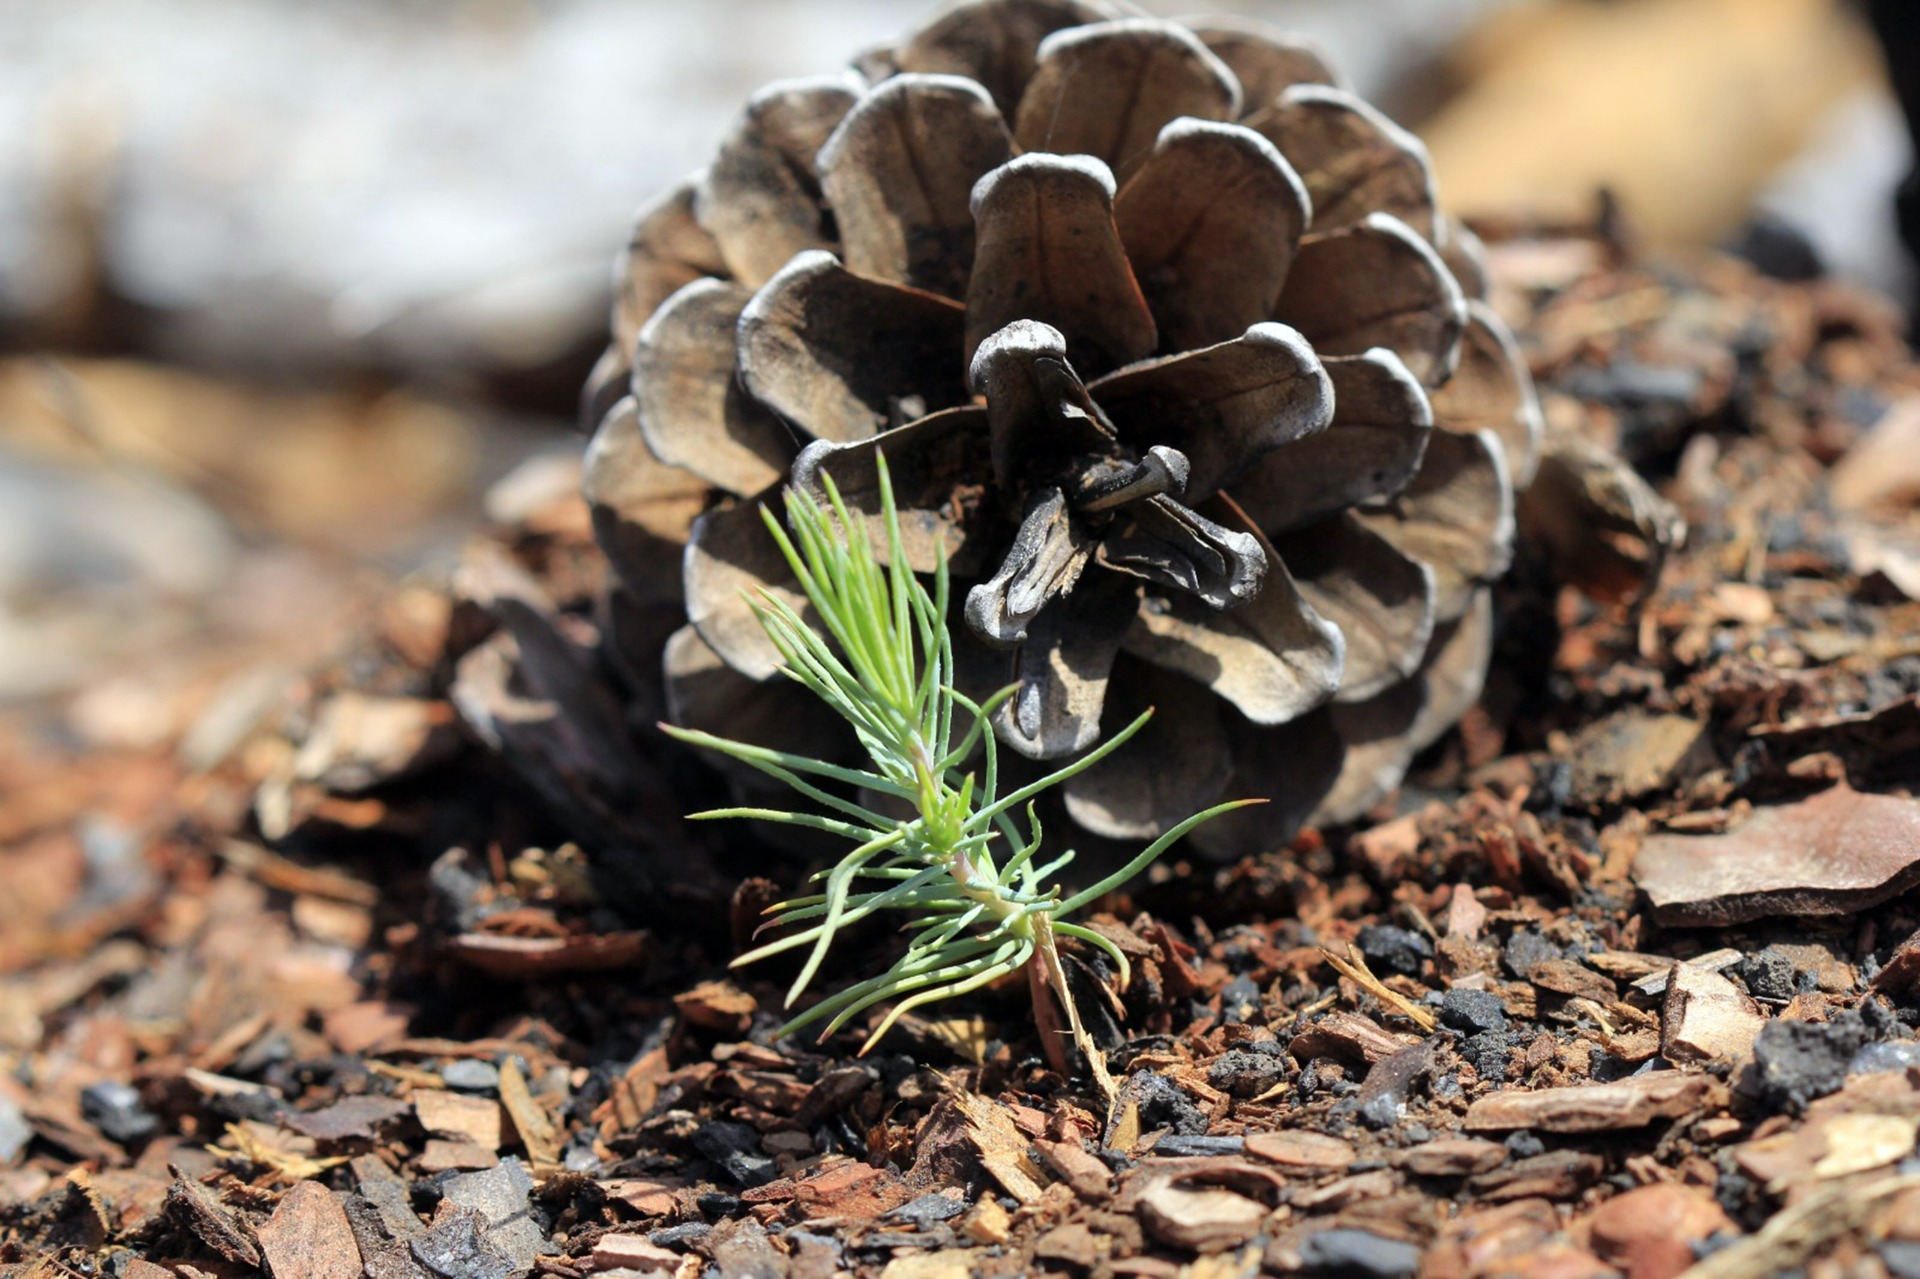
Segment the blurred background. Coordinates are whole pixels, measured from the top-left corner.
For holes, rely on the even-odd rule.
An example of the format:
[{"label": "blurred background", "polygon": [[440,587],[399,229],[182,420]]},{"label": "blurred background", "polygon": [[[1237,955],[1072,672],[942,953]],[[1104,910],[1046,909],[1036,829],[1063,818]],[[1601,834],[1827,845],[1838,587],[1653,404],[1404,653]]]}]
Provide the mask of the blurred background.
[{"label": "blurred background", "polygon": [[[446,563],[464,532],[527,490],[494,482],[540,456],[561,460],[526,483],[566,483],[576,389],[602,343],[612,259],[639,204],[704,161],[744,97],[765,80],[827,71],[924,16],[930,5],[887,0],[0,0],[0,700],[69,744],[134,746],[169,739],[216,688],[240,708],[330,649],[386,580]],[[1363,93],[1429,140],[1444,202],[1470,217],[1617,218],[1630,239],[1659,251],[1726,248],[1791,279],[1826,272],[1908,301],[1916,278],[1897,231],[1897,193],[1913,164],[1911,137],[1870,17],[1908,43],[1896,65],[1920,74],[1911,0],[1696,0],[1229,0],[1219,6],[1317,37]],[[1148,10],[1177,16],[1186,0],[1146,0]]]}]

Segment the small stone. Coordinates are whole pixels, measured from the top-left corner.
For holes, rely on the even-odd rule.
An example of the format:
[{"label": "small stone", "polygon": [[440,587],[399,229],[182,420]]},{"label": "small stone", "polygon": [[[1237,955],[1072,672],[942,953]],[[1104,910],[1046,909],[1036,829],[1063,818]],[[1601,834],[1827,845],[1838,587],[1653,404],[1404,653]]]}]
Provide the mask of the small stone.
[{"label": "small stone", "polygon": [[135,1143],[152,1135],[159,1127],[159,1119],[144,1109],[138,1091],[123,1082],[107,1080],[92,1085],[83,1090],[80,1101],[82,1117],[103,1135],[122,1146]]},{"label": "small stone", "polygon": [[516,1273],[515,1263],[491,1246],[485,1238],[486,1222],[482,1214],[474,1210],[443,1202],[429,1230],[410,1239],[409,1248],[414,1258],[440,1279],[508,1279]]},{"label": "small stone", "polygon": [[1465,989],[1448,990],[1441,1001],[1440,1017],[1442,1024],[1468,1035],[1503,1031],[1506,1027],[1506,1015],[1504,1006],[1498,996],[1489,991]]},{"label": "small stone", "polygon": [[1284,1080],[1287,1073],[1287,1062],[1277,1055],[1234,1048],[1223,1054],[1209,1066],[1207,1076],[1209,1084],[1237,1098],[1245,1099],[1258,1096]]},{"label": "small stone", "polygon": [[1205,1254],[1223,1252],[1245,1243],[1257,1233],[1268,1215],[1262,1204],[1234,1192],[1218,1188],[1188,1189],[1175,1184],[1170,1178],[1155,1181],[1138,1197],[1137,1210],[1148,1233],[1167,1245]]},{"label": "small stone", "polygon": [[1724,1230],[1733,1230],[1733,1223],[1705,1191],[1673,1183],[1654,1183],[1619,1194],[1597,1208],[1590,1219],[1591,1245],[1596,1254],[1626,1271],[1635,1279],[1673,1279],[1696,1261],[1695,1245]]},{"label": "small stone", "polygon": [[1799,1111],[1813,1100],[1840,1089],[1852,1059],[1873,1037],[1858,1013],[1850,1009],[1828,1022],[1772,1021],[1757,1036],[1754,1045],[1756,1076],[1761,1094],[1774,1107]]},{"label": "small stone", "polygon": [[1757,998],[1782,1003],[1790,1001],[1797,992],[1797,978],[1792,960],[1775,946],[1769,946],[1741,961],[1732,970],[1747,986],[1749,991]]},{"label": "small stone", "polygon": [[1757,1004],[1726,977],[1682,962],[1672,968],[1661,1016],[1661,1052],[1670,1062],[1743,1062],[1752,1056],[1754,1040],[1769,1020]]},{"label": "small stone", "polygon": [[516,1158],[509,1158],[493,1169],[456,1176],[447,1184],[442,1207],[449,1204],[474,1210],[484,1222],[482,1235],[487,1246],[510,1262],[516,1272],[528,1270],[546,1245],[545,1233],[533,1216],[529,1200],[533,1182],[524,1165]]},{"label": "small stone", "polygon": [[1920,1041],[1898,1041],[1868,1044],[1855,1053],[1847,1068],[1849,1074],[1865,1074],[1904,1071],[1920,1067]]},{"label": "small stone", "polygon": [[646,1236],[650,1242],[663,1247],[677,1246],[705,1236],[711,1232],[713,1228],[708,1222],[689,1222],[652,1231]]},{"label": "small stone", "polygon": [[1210,1125],[1207,1117],[1179,1086],[1163,1076],[1141,1070],[1130,1076],[1123,1087],[1116,1112],[1123,1111],[1130,1101],[1137,1107],[1140,1129],[1143,1133],[1158,1128],[1166,1128],[1183,1135],[1204,1135]]},{"label": "small stone", "polygon": [[887,1219],[906,1222],[918,1230],[927,1230],[967,1211],[970,1206],[967,1201],[935,1192],[929,1192],[898,1206],[886,1214]]},{"label": "small stone", "polygon": [[450,1062],[441,1072],[441,1078],[449,1088],[465,1092],[494,1092],[499,1086],[499,1070],[492,1062],[474,1058],[462,1058]]},{"label": "small stone", "polygon": [[694,1147],[704,1156],[719,1166],[731,1180],[742,1186],[750,1188],[770,1183],[779,1174],[774,1161],[759,1150],[759,1134],[748,1125],[730,1121],[711,1121],[702,1125],[693,1136]]},{"label": "small stone", "polygon": [[1371,925],[1361,929],[1356,938],[1359,949],[1375,973],[1420,977],[1424,962],[1433,958],[1434,950],[1428,938],[1418,932],[1389,925]]},{"label": "small stone", "polygon": [[1515,977],[1526,979],[1536,967],[1562,959],[1561,951],[1535,929],[1520,929],[1510,937],[1503,951],[1503,962]]},{"label": "small stone", "polygon": [[1355,1279],[1397,1279],[1417,1273],[1421,1252],[1417,1245],[1355,1229],[1337,1228],[1319,1231],[1306,1237],[1299,1246],[1301,1260],[1308,1273],[1346,1276]]},{"label": "small stone", "polygon": [[1250,1023],[1257,1019],[1261,1005],[1261,988],[1250,978],[1241,976],[1233,979],[1221,991],[1221,1019],[1223,1023]]}]

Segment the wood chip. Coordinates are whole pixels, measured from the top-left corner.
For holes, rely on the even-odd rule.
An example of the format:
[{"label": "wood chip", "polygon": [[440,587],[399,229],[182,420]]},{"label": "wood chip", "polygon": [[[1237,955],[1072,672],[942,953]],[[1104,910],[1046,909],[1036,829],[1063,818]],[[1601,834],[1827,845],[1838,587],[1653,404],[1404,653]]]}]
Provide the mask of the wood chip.
[{"label": "wood chip", "polygon": [[414,1111],[422,1128],[434,1136],[454,1138],[490,1151],[499,1151],[502,1139],[502,1113],[500,1103],[490,1098],[470,1096],[444,1090],[422,1090],[414,1095]]},{"label": "wood chip", "polygon": [[1674,1063],[1723,1061],[1738,1063],[1752,1057],[1754,1039],[1769,1020],[1758,1004],[1724,976],[1684,963],[1673,966],[1661,1015],[1661,1054]]},{"label": "wood chip", "polygon": [[1467,1176],[1491,1171],[1506,1160],[1508,1152],[1504,1145],[1483,1139],[1465,1138],[1441,1138],[1398,1152],[1394,1157],[1394,1165],[1418,1176],[1445,1177]]},{"label": "wood chip", "polygon": [[1286,1168],[1312,1172],[1342,1172],[1357,1159],[1357,1152],[1350,1144],[1337,1138],[1317,1133],[1294,1131],[1249,1134],[1246,1139],[1246,1149],[1248,1153]]},{"label": "wood chip", "polygon": [[1563,1133],[1608,1131],[1642,1127],[1660,1118],[1675,1118],[1699,1109],[1726,1103],[1726,1087],[1708,1075],[1658,1072],[1614,1083],[1543,1089],[1529,1092],[1507,1091],[1480,1098],[1469,1108],[1463,1126],[1474,1131],[1529,1129]]},{"label": "wood chip", "polygon": [[1149,1186],[1137,1199],[1138,1212],[1148,1232],[1165,1244],[1202,1253],[1222,1252],[1243,1245],[1258,1232],[1268,1213],[1260,1203],[1228,1190],[1214,1188],[1188,1189],[1175,1184],[1171,1179],[1161,1179]]},{"label": "wood chip", "polygon": [[1772,916],[1852,915],[1920,884],[1920,801],[1885,795],[1860,793],[1840,784],[1799,803],[1764,808],[1724,835],[1655,834],[1647,838],[1634,864],[1634,877],[1653,902],[1656,919],[1665,926],[1724,926]]},{"label": "wood chip", "polygon": [[529,1156],[536,1163],[554,1164],[558,1158],[558,1141],[550,1119],[529,1092],[525,1078],[515,1060],[509,1057],[500,1064],[498,1089],[500,1097]]},{"label": "wood chip", "polygon": [[643,1235],[623,1234],[608,1234],[595,1241],[592,1256],[593,1268],[600,1270],[623,1268],[642,1272],[669,1271],[678,1267],[681,1256],[671,1250],[652,1243]]},{"label": "wood chip", "polygon": [[334,1194],[316,1182],[302,1181],[287,1191],[258,1235],[259,1248],[275,1279],[360,1279],[362,1257],[344,1210]]}]

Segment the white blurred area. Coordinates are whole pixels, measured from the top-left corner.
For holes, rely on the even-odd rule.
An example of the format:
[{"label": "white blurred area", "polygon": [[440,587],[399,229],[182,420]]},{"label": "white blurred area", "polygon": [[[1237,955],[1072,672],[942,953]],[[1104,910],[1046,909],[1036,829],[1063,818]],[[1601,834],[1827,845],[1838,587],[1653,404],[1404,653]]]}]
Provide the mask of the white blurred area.
[{"label": "white blurred area", "polygon": [[[703,162],[746,94],[769,79],[837,71],[853,53],[914,25],[936,6],[881,0],[547,0],[0,0],[0,318],[56,308],[98,256],[115,291],[170,318],[155,340],[164,354],[225,367],[299,374],[371,363],[393,369],[539,364],[564,352],[602,321],[609,259],[640,202]],[[1304,0],[1284,5],[1241,2],[1225,6],[1319,37],[1364,92],[1383,91],[1500,0]]]}]

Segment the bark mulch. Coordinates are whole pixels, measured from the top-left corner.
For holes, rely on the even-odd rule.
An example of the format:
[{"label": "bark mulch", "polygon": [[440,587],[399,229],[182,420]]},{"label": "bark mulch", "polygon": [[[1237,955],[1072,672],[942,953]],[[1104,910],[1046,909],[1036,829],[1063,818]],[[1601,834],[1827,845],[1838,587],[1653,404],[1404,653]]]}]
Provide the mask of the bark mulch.
[{"label": "bark mulch", "polygon": [[[1046,1068],[1020,982],[912,1020],[863,1057],[860,1036],[776,1041],[783,971],[725,969],[762,905],[800,878],[805,858],[677,815],[722,793],[707,765],[669,748],[596,650],[599,564],[573,474],[523,475],[445,587],[415,582],[392,593],[352,650],[304,679],[209,768],[188,769],[177,743],[64,758],[21,729],[0,741],[0,1275],[505,1279],[509,1276],[1363,1276],[1920,1275],[1920,804],[1908,796],[1920,775],[1920,381],[1891,314],[1839,286],[1776,284],[1727,259],[1642,262],[1590,227],[1488,227],[1500,307],[1519,322],[1556,445],[1521,516],[1522,560],[1500,593],[1501,645],[1483,702],[1371,820],[1229,866],[1174,859],[1093,919],[1136,965],[1125,992],[1087,952],[1078,968],[1120,1095]],[[1686,520],[1674,547],[1603,462],[1579,463],[1578,439],[1623,456]],[[848,959],[871,965],[891,940],[874,933]]]}]

